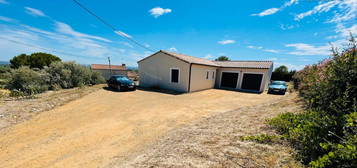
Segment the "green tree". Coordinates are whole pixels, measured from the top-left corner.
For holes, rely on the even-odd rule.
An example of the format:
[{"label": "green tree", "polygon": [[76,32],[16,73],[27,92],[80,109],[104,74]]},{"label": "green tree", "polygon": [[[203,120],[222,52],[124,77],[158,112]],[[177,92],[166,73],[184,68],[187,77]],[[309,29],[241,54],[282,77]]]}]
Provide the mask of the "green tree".
[{"label": "green tree", "polygon": [[28,66],[31,68],[39,68],[41,69],[46,66],[48,67],[51,63],[59,61],[61,61],[61,59],[55,55],[44,53],[38,52],[40,53],[32,53],[31,55],[21,54],[17,56],[10,60],[11,66],[13,68],[18,68],[22,66]]},{"label": "green tree", "polygon": [[279,73],[288,73],[288,68],[286,66],[282,65],[281,66],[275,69],[274,72]]},{"label": "green tree", "polygon": [[14,57],[10,60],[11,66],[11,68],[18,68],[22,66],[27,66],[31,65],[29,63],[29,58],[30,56],[25,54],[21,54],[19,55]]},{"label": "green tree", "polygon": [[217,61],[230,61],[230,59],[226,56],[221,56],[216,59],[214,60]]}]

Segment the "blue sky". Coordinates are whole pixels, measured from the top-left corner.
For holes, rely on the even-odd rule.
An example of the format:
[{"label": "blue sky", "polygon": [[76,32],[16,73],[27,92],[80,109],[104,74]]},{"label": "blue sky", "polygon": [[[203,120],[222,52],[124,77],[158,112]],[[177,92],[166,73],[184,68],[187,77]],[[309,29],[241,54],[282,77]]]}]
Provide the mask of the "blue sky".
[{"label": "blue sky", "polygon": [[[252,0],[248,1],[226,0],[196,1],[188,0],[107,0],[103,1],[93,0],[77,0],[79,1],[129,37],[156,51],[161,49],[168,50],[202,58],[213,59],[222,55],[228,56],[233,60],[273,60],[276,66],[285,65],[293,69],[300,69],[307,65],[329,57],[330,43],[341,47],[348,37],[350,32],[357,35],[357,0],[333,0],[329,1],[307,0]],[[57,55],[66,61],[75,61],[83,64],[100,63],[107,63],[107,57],[110,56],[113,64],[125,63],[131,66],[137,66],[136,61],[152,53],[129,42],[121,36],[115,33],[69,0],[54,1],[42,0],[31,1],[25,0],[0,0],[0,61],[6,61],[19,53],[47,52]],[[28,46],[11,42],[10,40],[32,45]]]}]

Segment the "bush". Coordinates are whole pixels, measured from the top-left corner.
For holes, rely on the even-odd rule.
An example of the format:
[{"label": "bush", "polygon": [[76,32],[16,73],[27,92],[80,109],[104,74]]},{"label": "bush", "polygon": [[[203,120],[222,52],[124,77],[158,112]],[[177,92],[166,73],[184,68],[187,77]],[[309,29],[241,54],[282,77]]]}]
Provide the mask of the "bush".
[{"label": "bush", "polygon": [[11,69],[8,65],[0,65],[0,89],[6,88],[5,87],[8,83],[10,79],[10,75]]},{"label": "bush", "polygon": [[80,65],[73,62],[54,62],[56,63],[52,63],[49,67],[45,69],[48,74],[49,74],[50,78],[49,84],[52,90],[59,87],[64,88],[70,88],[83,86],[87,85],[91,85],[95,84],[104,83],[105,81],[101,74],[100,73],[94,72],[89,68],[85,66]]},{"label": "bush", "polygon": [[280,136],[272,135],[262,134],[258,134],[260,135],[248,136],[242,136],[240,139],[243,141],[254,141],[258,143],[266,144],[279,143],[280,141],[281,136],[280,138]]},{"label": "bush", "polygon": [[308,66],[294,75],[294,82],[301,97],[306,102],[307,108],[305,112],[298,114],[286,113],[270,120],[269,124],[276,129],[297,149],[299,158],[306,164],[312,167],[357,167],[357,94],[357,63],[356,42],[352,36],[350,46],[340,53],[334,50],[332,59],[327,59],[314,65]]},{"label": "bush", "polygon": [[11,70],[11,78],[6,87],[8,89],[12,91],[13,92],[22,92],[24,96],[27,96],[35,94],[45,92],[48,88],[47,82],[48,80],[48,75],[43,71],[35,71],[31,69],[28,67],[19,67],[21,68]]}]

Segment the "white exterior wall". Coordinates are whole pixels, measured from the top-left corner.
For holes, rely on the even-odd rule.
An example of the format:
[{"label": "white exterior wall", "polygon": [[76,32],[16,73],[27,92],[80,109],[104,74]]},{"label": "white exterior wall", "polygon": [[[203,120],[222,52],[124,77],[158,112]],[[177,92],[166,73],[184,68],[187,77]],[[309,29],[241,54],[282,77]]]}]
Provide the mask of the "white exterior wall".
[{"label": "white exterior wall", "polygon": [[[215,84],[215,80],[217,75],[217,69],[216,67],[193,64],[192,63],[191,72],[191,81],[190,92],[191,92],[208,89],[213,88],[214,88]],[[207,72],[208,70],[209,74],[208,79],[206,79]],[[212,79],[212,74],[214,71],[214,79]]]},{"label": "white exterior wall", "polygon": [[[159,52],[154,55],[141,61],[138,63],[139,67],[139,85],[142,87],[153,87],[176,91],[181,92],[187,92],[188,90],[189,67],[189,63],[179,60],[162,52]],[[179,83],[171,83],[171,68],[179,68]]]},{"label": "white exterior wall", "polygon": [[241,89],[242,82],[243,76],[244,73],[248,73],[263,74],[263,76],[262,83],[260,88],[260,92],[263,92],[268,85],[271,77],[272,66],[270,69],[256,69],[238,68],[220,68],[217,70],[216,87],[219,88],[221,83],[221,76],[222,72],[232,72],[239,73],[238,78],[238,87],[235,89]]}]

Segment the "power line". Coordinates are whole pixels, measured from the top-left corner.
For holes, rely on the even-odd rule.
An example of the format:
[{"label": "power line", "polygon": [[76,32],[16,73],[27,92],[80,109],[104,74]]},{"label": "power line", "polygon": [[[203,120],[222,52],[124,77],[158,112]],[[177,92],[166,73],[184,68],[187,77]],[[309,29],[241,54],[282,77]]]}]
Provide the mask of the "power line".
[{"label": "power line", "polygon": [[[108,27],[117,34],[117,32],[122,32],[117,29],[111,24],[105,21],[104,19],[97,15],[82,4],[78,1],[76,0],[72,0],[73,2],[83,9],[88,13],[96,18],[101,22]],[[149,48],[135,40],[130,37],[128,37],[128,35],[120,33],[118,34],[123,37],[129,41],[143,48],[152,52],[156,52],[155,51]]]},{"label": "power line", "polygon": [[52,52],[62,54],[69,55],[77,57],[89,58],[88,57],[77,55],[69,53],[63,52],[64,51],[53,50],[41,47],[40,47],[30,44],[25,43],[18,41],[10,39],[4,38],[0,36],[0,39],[6,40],[6,41],[22,45],[29,47],[30,47],[43,50],[50,52]]}]

